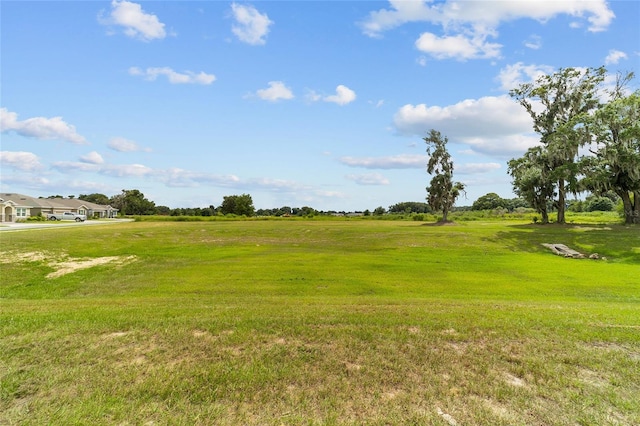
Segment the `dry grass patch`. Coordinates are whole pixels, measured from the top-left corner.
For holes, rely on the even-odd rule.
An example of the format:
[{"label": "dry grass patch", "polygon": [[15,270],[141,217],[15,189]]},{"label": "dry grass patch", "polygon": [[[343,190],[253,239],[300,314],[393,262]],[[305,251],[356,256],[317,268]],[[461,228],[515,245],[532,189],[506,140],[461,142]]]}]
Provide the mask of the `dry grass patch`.
[{"label": "dry grass patch", "polygon": [[73,258],[64,253],[55,254],[50,252],[34,251],[36,252],[11,252],[0,253],[0,263],[4,264],[21,263],[27,263],[40,262],[55,270],[45,276],[46,278],[53,279],[82,270],[98,266],[110,264],[113,266],[121,266],[133,262],[138,258],[134,255],[126,256],[111,256],[92,258]]}]

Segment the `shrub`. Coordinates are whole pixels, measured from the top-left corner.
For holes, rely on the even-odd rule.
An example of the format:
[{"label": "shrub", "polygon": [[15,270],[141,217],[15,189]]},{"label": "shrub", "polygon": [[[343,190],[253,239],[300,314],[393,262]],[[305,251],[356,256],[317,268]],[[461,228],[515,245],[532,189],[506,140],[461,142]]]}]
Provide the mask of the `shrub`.
[{"label": "shrub", "polygon": [[586,211],[592,212],[595,211],[612,211],[614,208],[614,202],[610,198],[606,197],[591,197],[586,203]]}]

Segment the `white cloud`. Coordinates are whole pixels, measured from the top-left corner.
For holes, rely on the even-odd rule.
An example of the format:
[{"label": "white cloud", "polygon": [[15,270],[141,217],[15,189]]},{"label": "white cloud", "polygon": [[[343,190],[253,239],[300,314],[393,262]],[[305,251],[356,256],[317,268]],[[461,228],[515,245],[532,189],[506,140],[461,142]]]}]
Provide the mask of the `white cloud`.
[{"label": "white cloud", "polygon": [[507,91],[517,88],[521,84],[535,82],[540,77],[550,74],[554,72],[554,68],[546,65],[524,65],[521,61],[512,65],[508,65],[504,68],[500,70],[499,74],[496,79],[500,82],[500,89]]},{"label": "white cloud", "polygon": [[322,98],[322,96],[313,90],[307,89],[305,95],[305,99],[309,102],[313,102],[320,101]]},{"label": "white cloud", "polygon": [[232,32],[237,36],[239,40],[252,45],[263,45],[267,42],[265,39],[269,31],[269,27],[274,23],[268,17],[266,13],[262,14],[256,10],[253,6],[243,5],[232,3],[232,13],[236,22],[232,27]]},{"label": "white cloud", "polygon": [[123,0],[113,0],[111,3],[111,12],[109,17],[105,18],[99,15],[98,19],[101,24],[106,25],[115,25],[124,27],[124,32],[127,36],[145,41],[150,41],[156,39],[162,39],[166,37],[165,24],[161,23],[157,16],[145,12],[139,4]]},{"label": "white cloud", "polygon": [[[454,58],[460,60],[479,58],[496,58],[500,56],[501,44],[487,42],[487,37],[498,37],[497,29],[502,23],[523,19],[530,19],[545,22],[559,15],[568,15],[588,22],[590,32],[605,31],[615,16],[604,0],[583,1],[579,0],[547,1],[529,0],[490,2],[446,0],[442,2],[434,2],[430,0],[389,0],[389,8],[373,11],[359,24],[366,35],[379,38],[383,32],[411,22],[425,22],[441,27],[443,34],[424,32],[415,43],[418,49],[438,59]],[[540,47],[540,39],[533,35],[525,44],[529,48],[535,49]],[[419,60],[420,65],[424,64],[425,60]]]},{"label": "white cloud", "polygon": [[362,174],[358,175],[354,174],[346,175],[345,178],[351,180],[360,185],[389,185],[390,181],[382,175],[378,173],[372,173],[368,174]]},{"label": "white cloud", "polygon": [[470,174],[474,174],[487,173],[501,168],[501,165],[499,163],[492,162],[488,163],[467,163],[458,165],[457,163],[454,167],[455,174],[464,174],[462,175]]},{"label": "white cloud", "polygon": [[345,105],[352,102],[356,99],[356,93],[352,90],[346,86],[342,85],[338,85],[336,88],[336,94],[324,97],[323,100],[326,102],[330,102],[335,103],[339,105]]},{"label": "white cloud", "polygon": [[115,137],[110,139],[107,146],[111,149],[118,152],[131,152],[142,151],[149,152],[152,150],[148,148],[141,148],[136,142],[120,137]]},{"label": "white cloud", "polygon": [[46,117],[35,117],[19,122],[17,113],[8,111],[6,108],[0,108],[0,132],[4,133],[6,132],[13,131],[22,136],[31,137],[43,140],[53,140],[58,139],[67,141],[76,144],[88,144],[85,138],[76,132],[75,126],[68,124],[60,117],[44,118]]},{"label": "white cloud", "polygon": [[100,169],[100,173],[111,176],[120,177],[143,177],[149,175],[153,172],[153,169],[143,165],[139,164],[130,164],[128,165],[112,165],[104,166]]},{"label": "white cloud", "polygon": [[371,169],[395,169],[418,168],[425,168],[428,160],[427,155],[403,154],[399,155],[382,157],[359,157],[361,158],[347,156],[339,159],[340,162],[351,167],[359,167]]},{"label": "white cloud", "polygon": [[102,156],[97,152],[96,151],[92,151],[92,152],[80,157],[80,161],[85,163],[94,164],[103,164],[104,160]]},{"label": "white cloud", "polygon": [[533,50],[537,50],[541,48],[542,46],[542,38],[539,36],[534,34],[530,36],[529,37],[529,38],[523,42],[524,46],[528,48]]},{"label": "white cloud", "polygon": [[130,75],[141,76],[148,80],[153,81],[157,79],[157,77],[162,75],[166,76],[169,82],[173,84],[194,84],[209,85],[215,81],[216,79],[215,75],[202,72],[196,73],[190,71],[186,71],[183,73],[179,73],[168,67],[154,67],[143,70],[137,67],[132,67],[128,70]]},{"label": "white cloud", "polygon": [[485,97],[478,99],[468,99],[455,104],[443,107],[423,104],[415,105],[408,104],[400,108],[394,116],[394,124],[399,133],[424,137],[430,129],[436,129],[453,142],[468,144],[476,152],[499,155],[512,155],[516,153],[521,153],[538,142],[538,138],[533,135],[531,118],[524,109],[507,95],[497,97]]},{"label": "white cloud", "polygon": [[83,162],[65,161],[52,162],[51,166],[52,168],[64,173],[67,173],[75,171],[86,172],[96,172],[100,171],[100,165]]},{"label": "white cloud", "polygon": [[609,51],[609,53],[605,59],[605,65],[609,65],[616,64],[622,59],[627,59],[628,57],[626,53],[618,50],[613,49]]},{"label": "white cloud", "polygon": [[454,58],[460,60],[483,58],[495,58],[500,56],[500,44],[486,42],[486,36],[481,35],[470,37],[460,34],[453,36],[447,36],[439,37],[431,33],[423,33],[415,43],[416,47],[421,51],[429,54],[437,59],[445,59]]},{"label": "white cloud", "polygon": [[18,170],[30,172],[42,169],[43,167],[36,155],[30,152],[18,151],[19,152],[5,151],[0,151],[0,163],[3,167],[7,167]]},{"label": "white cloud", "polygon": [[178,168],[171,168],[166,170],[158,170],[153,173],[156,178],[161,182],[170,187],[197,187],[203,184],[224,187],[232,187],[237,184],[240,180],[236,175],[218,175],[210,173],[205,173],[195,172]]},{"label": "white cloud", "polygon": [[276,101],[282,99],[288,100],[294,98],[293,92],[281,81],[271,81],[268,88],[264,89],[259,89],[256,93],[258,97],[264,100],[271,101]]},{"label": "white cloud", "polygon": [[411,22],[427,22],[441,25],[445,29],[455,29],[464,26],[472,27],[477,34],[490,29],[495,29],[500,23],[526,18],[544,22],[563,14],[587,20],[590,25],[589,30],[595,32],[605,30],[609,25],[615,16],[608,6],[606,0],[585,1],[581,0],[548,1],[528,0],[493,2],[489,3],[480,1],[456,1],[450,0],[436,3],[431,0],[389,0],[390,8],[370,12],[369,16],[360,24],[364,33],[373,37],[378,37],[383,32]]}]

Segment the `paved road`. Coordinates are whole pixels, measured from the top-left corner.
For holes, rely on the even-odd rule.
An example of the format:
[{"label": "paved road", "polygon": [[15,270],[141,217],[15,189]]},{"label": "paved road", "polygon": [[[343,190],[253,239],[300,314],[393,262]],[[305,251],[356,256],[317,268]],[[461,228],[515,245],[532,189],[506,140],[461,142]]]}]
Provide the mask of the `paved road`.
[{"label": "paved road", "polygon": [[122,223],[134,221],[132,219],[103,219],[99,220],[88,220],[84,222],[64,221],[38,222],[10,223],[0,223],[0,232],[7,232],[37,229],[55,228],[77,226],[90,226]]}]

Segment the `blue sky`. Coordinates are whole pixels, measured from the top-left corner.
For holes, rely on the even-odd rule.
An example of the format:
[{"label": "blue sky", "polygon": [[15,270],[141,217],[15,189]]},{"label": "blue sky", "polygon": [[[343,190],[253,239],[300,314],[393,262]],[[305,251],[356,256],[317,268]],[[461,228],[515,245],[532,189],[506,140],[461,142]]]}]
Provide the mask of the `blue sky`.
[{"label": "blue sky", "polygon": [[310,206],[320,210],[365,210],[406,201],[424,201],[429,180],[424,138],[432,127],[449,137],[448,148],[454,159],[456,179],[467,184],[467,196],[456,203],[465,206],[490,191],[513,198],[506,162],[537,143],[528,114],[507,95],[511,88],[563,67],[606,67],[612,76],[619,71],[640,71],[640,2],[634,1],[316,1],[111,1],[4,1],[0,2],[1,36],[0,91],[1,169],[0,191],[40,196],[103,193],[111,197],[124,189],[138,189],[157,204],[173,207],[219,206],[225,195],[250,193],[257,208]]}]

